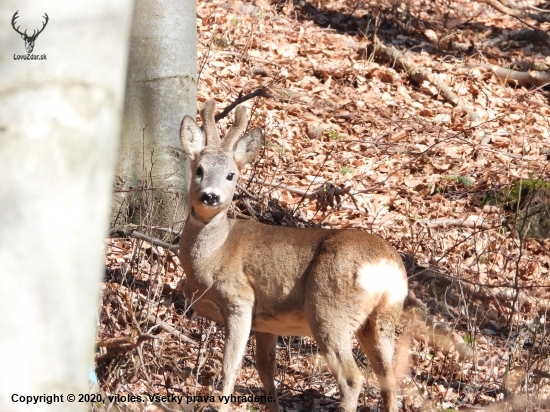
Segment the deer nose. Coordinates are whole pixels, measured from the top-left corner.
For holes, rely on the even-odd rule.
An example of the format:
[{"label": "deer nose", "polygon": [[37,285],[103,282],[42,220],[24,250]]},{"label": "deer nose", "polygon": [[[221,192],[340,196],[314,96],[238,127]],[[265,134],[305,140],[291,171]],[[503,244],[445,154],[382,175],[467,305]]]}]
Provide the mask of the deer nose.
[{"label": "deer nose", "polygon": [[203,193],[200,198],[200,201],[208,205],[213,206],[214,206],[220,203],[220,197],[218,194],[209,192],[211,193]]}]

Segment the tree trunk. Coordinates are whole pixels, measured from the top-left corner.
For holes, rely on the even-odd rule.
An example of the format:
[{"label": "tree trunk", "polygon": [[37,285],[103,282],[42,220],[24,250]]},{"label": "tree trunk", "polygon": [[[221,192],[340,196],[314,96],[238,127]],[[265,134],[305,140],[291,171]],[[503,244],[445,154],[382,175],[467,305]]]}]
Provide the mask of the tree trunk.
[{"label": "tree trunk", "polygon": [[121,145],[119,156],[111,223],[113,227],[129,223],[181,227],[187,212],[188,165],[182,151],[179,136],[179,126],[184,115],[196,116],[197,51],[195,2],[166,0],[136,0],[133,17]]},{"label": "tree trunk", "polygon": [[[101,278],[104,272],[103,255],[123,103],[128,38],[131,19],[131,1],[92,0],[87,2],[68,2],[60,0],[25,2],[5,0],[2,5],[3,28],[0,32],[0,49],[4,55],[0,62],[0,183],[0,411],[53,410],[44,399],[31,406],[20,396],[63,395],[63,402],[56,403],[54,409],[58,411],[88,410],[88,403],[68,402],[67,394],[87,394],[89,370],[93,364],[95,332]],[[42,27],[47,12],[49,21],[37,38],[32,53],[27,55],[22,36],[5,25],[18,9],[20,31],[30,33]],[[34,55],[46,60],[25,60],[21,58]]]}]

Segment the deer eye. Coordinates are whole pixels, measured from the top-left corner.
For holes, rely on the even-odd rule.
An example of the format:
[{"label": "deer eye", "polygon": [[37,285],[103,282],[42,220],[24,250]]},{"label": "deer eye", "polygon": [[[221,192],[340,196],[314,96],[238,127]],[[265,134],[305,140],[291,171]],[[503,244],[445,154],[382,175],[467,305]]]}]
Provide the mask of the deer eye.
[{"label": "deer eye", "polygon": [[226,178],[227,180],[232,181],[234,176],[234,173],[229,173]]},{"label": "deer eye", "polygon": [[202,167],[197,167],[196,171],[196,175],[199,176],[203,176],[203,171]]}]

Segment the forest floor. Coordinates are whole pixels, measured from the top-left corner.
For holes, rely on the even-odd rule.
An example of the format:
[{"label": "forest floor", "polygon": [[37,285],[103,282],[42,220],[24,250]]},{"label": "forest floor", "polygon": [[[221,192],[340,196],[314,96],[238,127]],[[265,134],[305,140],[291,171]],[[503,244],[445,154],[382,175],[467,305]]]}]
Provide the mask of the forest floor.
[{"label": "forest floor", "polygon": [[[395,363],[399,381],[399,404],[404,411],[479,410],[539,410],[550,408],[550,336],[548,332],[550,239],[535,237],[523,226],[535,224],[521,216],[531,203],[548,203],[550,181],[549,96],[546,87],[550,58],[549,24],[508,16],[479,1],[292,1],[243,3],[239,1],[209,0],[197,4],[199,68],[198,104],[216,98],[220,111],[238,98],[262,88],[262,96],[249,100],[252,126],[263,127],[267,142],[260,161],[244,170],[230,215],[280,225],[360,228],[385,238],[402,254],[408,272],[410,295],[399,328]],[[192,314],[176,285],[185,277],[175,253],[141,240],[116,237],[108,240],[96,363],[101,393],[142,396],[144,402],[115,402],[109,410],[204,410],[203,402],[186,402],[188,396],[219,395],[224,328]],[[276,379],[283,411],[337,411],[339,395],[337,386],[311,339],[286,337],[279,340]],[[381,411],[379,384],[359,349],[356,358],[367,380],[359,401],[361,411]],[[235,390],[237,395],[264,394],[254,367],[252,335]],[[148,401],[145,394],[184,396],[184,403]],[[234,405],[234,410],[266,410],[264,403],[246,402]],[[220,120],[219,129],[223,132],[232,121],[231,115]],[[539,187],[541,195],[524,190]]]}]

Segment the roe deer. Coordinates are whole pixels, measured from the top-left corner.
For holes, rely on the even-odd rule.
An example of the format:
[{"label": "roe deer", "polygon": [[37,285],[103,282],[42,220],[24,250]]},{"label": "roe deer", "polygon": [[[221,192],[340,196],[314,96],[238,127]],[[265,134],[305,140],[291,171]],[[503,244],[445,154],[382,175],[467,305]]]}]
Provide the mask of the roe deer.
[{"label": "roe deer", "polygon": [[[219,138],[214,120],[215,102],[211,100],[205,103],[201,111],[204,134],[191,117],[184,117],[179,131],[184,152],[189,156],[192,169],[189,216],[184,226],[179,246],[181,263],[186,275],[183,292],[197,312],[208,319],[225,324],[225,344],[223,358],[223,396],[231,396],[251,329],[256,333],[256,366],[267,396],[274,397],[268,404],[270,412],[279,412],[274,376],[276,365],[276,352],[277,335],[313,336],[338,383],[341,397],[339,411],[356,411],[358,396],[362,387],[363,377],[354,360],[351,342],[353,335],[357,337],[378,379],[386,412],[397,412],[396,383],[392,365],[395,326],[408,291],[406,274],[401,258],[391,246],[379,237],[356,230],[303,229],[266,225],[250,220],[228,219],[227,214],[242,167],[256,157],[264,141],[262,130],[257,128],[240,137],[246,126],[246,109],[240,105],[236,110],[234,123],[223,140]],[[229,404],[222,403],[219,411],[229,411]]]}]

